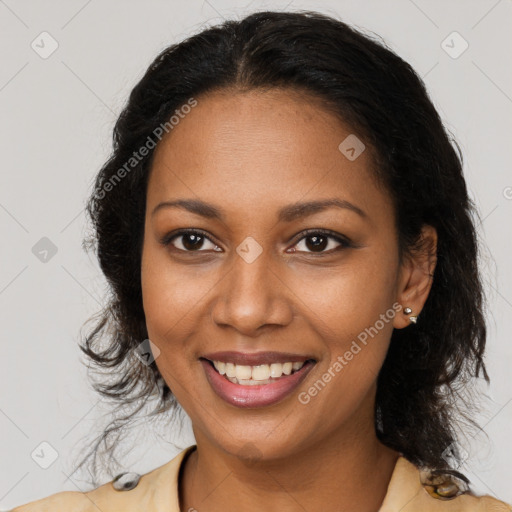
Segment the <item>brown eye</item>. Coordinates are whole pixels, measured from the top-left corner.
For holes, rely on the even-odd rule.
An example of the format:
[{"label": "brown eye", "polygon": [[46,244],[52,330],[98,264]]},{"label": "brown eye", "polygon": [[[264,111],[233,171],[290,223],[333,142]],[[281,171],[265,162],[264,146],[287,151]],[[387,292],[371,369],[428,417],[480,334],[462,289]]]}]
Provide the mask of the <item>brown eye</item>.
[{"label": "brown eye", "polygon": [[306,252],[322,254],[325,253],[330,253],[342,248],[351,247],[350,243],[346,240],[339,236],[321,231],[310,231],[297,243],[293,252]]},{"label": "brown eye", "polygon": [[181,235],[182,240],[182,244],[185,249],[193,251],[193,250],[200,249],[203,245],[206,238],[202,236],[194,233],[186,235]]},{"label": "brown eye", "polygon": [[318,235],[313,235],[305,238],[306,242],[305,244],[308,249],[314,252],[321,252],[327,247],[329,238],[323,235],[317,236]]},{"label": "brown eye", "polygon": [[[208,250],[220,251],[222,250],[205,235],[201,232],[188,230],[177,233],[171,236],[167,236],[162,240],[162,244],[166,246],[171,245],[178,250],[185,252],[201,252]],[[207,247],[209,243],[211,247]]]}]

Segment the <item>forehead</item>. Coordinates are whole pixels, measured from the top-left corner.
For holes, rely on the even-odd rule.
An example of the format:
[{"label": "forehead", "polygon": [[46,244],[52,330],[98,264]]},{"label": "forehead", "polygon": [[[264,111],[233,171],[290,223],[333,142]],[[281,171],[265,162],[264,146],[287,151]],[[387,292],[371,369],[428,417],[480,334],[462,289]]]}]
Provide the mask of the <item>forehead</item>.
[{"label": "forehead", "polygon": [[182,115],[179,121],[156,147],[148,189],[148,205],[179,197],[196,198],[223,204],[227,210],[258,206],[262,211],[301,200],[337,197],[353,202],[366,211],[382,215],[391,208],[389,195],[376,186],[372,171],[372,159],[368,146],[356,159],[349,159],[339,147],[345,141],[362,140],[336,115],[328,110],[317,98],[290,90],[272,89],[243,92],[222,91],[196,98],[198,103],[187,115]]}]

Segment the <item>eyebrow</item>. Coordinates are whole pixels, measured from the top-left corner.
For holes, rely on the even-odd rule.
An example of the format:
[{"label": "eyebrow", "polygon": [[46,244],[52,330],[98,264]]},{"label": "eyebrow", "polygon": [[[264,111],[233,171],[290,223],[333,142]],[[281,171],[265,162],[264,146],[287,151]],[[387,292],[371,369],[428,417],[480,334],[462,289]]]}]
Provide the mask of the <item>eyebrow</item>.
[{"label": "eyebrow", "polygon": [[[278,213],[278,221],[283,222],[290,222],[298,218],[315,214],[329,208],[334,207],[351,210],[364,219],[368,219],[368,215],[360,208],[346,200],[335,198],[329,199],[294,203],[281,208]],[[225,223],[225,214],[220,208],[210,203],[195,199],[179,199],[181,200],[166,201],[159,203],[153,210],[151,216],[155,215],[159,210],[166,208],[181,208],[193,213],[209,219],[219,220]]]}]

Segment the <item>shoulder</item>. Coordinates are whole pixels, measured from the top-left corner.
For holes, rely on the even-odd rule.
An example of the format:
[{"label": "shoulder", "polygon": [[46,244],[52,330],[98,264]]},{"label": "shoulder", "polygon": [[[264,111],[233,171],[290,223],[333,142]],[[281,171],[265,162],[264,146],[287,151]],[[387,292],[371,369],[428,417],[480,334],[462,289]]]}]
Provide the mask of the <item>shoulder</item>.
[{"label": "shoulder", "polygon": [[464,482],[447,474],[436,476],[420,469],[401,456],[397,461],[388,489],[385,499],[379,511],[380,512],[512,512],[512,508],[509,504],[488,495],[478,496],[473,494],[464,486]]},{"label": "shoulder", "polygon": [[69,491],[64,491],[52,495],[26,504],[15,508],[7,512],[48,512],[53,511],[57,512],[66,510],[72,510],[75,512],[83,512],[88,511],[85,494],[79,492]]},{"label": "shoulder", "polygon": [[60,492],[15,508],[8,512],[99,512],[117,512],[121,510],[125,512],[137,511],[154,512],[179,512],[179,506],[177,492],[178,473],[183,458],[196,447],[192,446],[180,452],[177,456],[167,463],[144,475],[139,475],[135,473],[123,473],[111,481],[88,492],[68,491]]}]

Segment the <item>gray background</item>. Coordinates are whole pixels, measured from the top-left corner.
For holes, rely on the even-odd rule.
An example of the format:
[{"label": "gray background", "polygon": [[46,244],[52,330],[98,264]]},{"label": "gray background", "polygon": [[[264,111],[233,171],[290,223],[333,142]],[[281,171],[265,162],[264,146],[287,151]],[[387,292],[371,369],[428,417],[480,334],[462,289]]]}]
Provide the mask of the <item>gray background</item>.
[{"label": "gray background", "polygon": [[[482,413],[477,417],[489,438],[481,433],[470,439],[470,462],[461,469],[469,476],[478,492],[492,494],[510,502],[512,395],[509,372],[512,365],[512,291],[510,218],[512,213],[512,179],[509,156],[511,140],[512,89],[511,52],[512,0],[475,0],[311,1],[235,2],[231,0],[144,1],[94,0],[44,1],[0,0],[0,142],[1,146],[0,225],[2,244],[0,272],[1,350],[1,392],[0,409],[1,446],[0,508],[8,508],[62,490],[83,489],[83,479],[72,471],[84,437],[108,410],[90,388],[77,344],[82,324],[101,307],[105,285],[96,262],[80,248],[87,229],[83,207],[93,177],[109,154],[112,126],[129,93],[158,51],[208,25],[261,9],[279,10],[312,9],[334,15],[361,28],[376,32],[423,76],[441,116],[462,147],[469,188],[483,219],[478,231],[487,248],[482,261],[489,298],[489,339],[487,362],[492,381]],[[130,438],[137,449],[125,459],[127,467],[142,473],[166,462],[194,440],[187,423],[182,436],[171,426]],[[47,470],[39,466],[52,460],[52,449],[40,443],[48,442],[59,456]],[[460,55],[464,42],[451,32],[457,31],[470,46]],[[48,57],[53,38],[59,45]],[[44,30],[52,36],[39,36]]]}]

